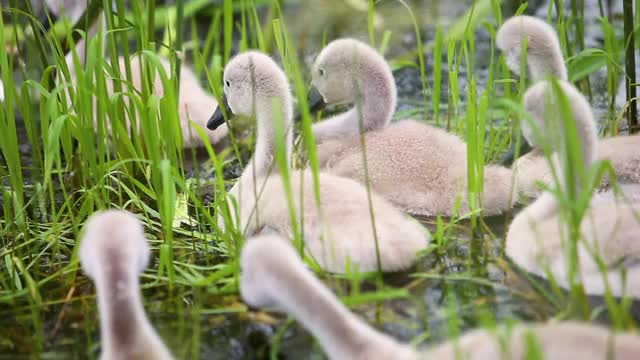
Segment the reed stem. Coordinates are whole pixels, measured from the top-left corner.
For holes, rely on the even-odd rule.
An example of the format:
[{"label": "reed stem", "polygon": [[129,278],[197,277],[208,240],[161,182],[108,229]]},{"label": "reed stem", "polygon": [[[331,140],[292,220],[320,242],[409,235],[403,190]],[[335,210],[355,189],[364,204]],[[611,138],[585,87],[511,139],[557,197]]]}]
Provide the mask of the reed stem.
[{"label": "reed stem", "polygon": [[625,67],[626,75],[625,79],[626,97],[629,104],[627,115],[628,124],[630,134],[638,131],[637,111],[636,90],[635,85],[636,81],[635,66],[635,41],[634,28],[633,5],[633,0],[623,0],[624,31],[625,47]]}]

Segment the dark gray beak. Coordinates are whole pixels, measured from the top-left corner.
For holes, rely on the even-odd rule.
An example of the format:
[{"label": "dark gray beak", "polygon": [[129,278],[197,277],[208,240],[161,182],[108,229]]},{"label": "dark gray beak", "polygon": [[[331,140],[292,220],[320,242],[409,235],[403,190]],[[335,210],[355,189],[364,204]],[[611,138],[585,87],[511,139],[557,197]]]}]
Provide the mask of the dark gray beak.
[{"label": "dark gray beak", "polygon": [[311,113],[319,111],[325,108],[326,104],[324,101],[323,97],[320,93],[315,86],[312,85],[310,90],[309,90],[307,98],[307,102],[309,109]]},{"label": "dark gray beak", "polygon": [[214,113],[208,121],[207,124],[207,128],[210,130],[216,130],[220,126],[225,123],[225,116],[229,117],[232,113],[227,100],[226,95],[223,95],[222,102],[218,106]]},{"label": "dark gray beak", "polygon": [[[514,141],[512,146],[507,153],[502,156],[499,163],[504,166],[510,166],[516,161],[515,154],[517,149],[516,147],[517,141]],[[517,134],[520,138],[520,147],[518,152],[520,157],[526,154],[532,150],[532,148],[522,135],[523,134]]]}]

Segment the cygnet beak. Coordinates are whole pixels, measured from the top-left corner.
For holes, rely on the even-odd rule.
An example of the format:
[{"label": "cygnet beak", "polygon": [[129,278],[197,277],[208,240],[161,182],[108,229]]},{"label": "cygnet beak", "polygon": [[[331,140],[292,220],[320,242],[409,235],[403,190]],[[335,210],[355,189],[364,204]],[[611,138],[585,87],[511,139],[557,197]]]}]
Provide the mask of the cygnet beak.
[{"label": "cygnet beak", "polygon": [[[221,102],[218,106],[214,113],[208,121],[207,124],[207,128],[210,130],[215,130],[225,122],[225,118],[224,114],[228,116],[232,113],[228,103],[226,95],[224,95]],[[224,112],[223,112],[222,108],[224,108]]]},{"label": "cygnet beak", "polygon": [[[502,156],[499,163],[504,166],[510,167],[517,159],[515,156],[518,152],[518,158],[523,156],[529,152],[533,149],[529,143],[526,140],[522,134],[518,134],[520,141],[514,141],[512,146],[507,153]],[[517,145],[515,144],[519,144],[519,150],[517,151]]]},{"label": "cygnet beak", "polygon": [[324,101],[323,97],[320,93],[315,86],[312,85],[308,93],[307,98],[307,103],[309,107],[309,112],[314,112],[322,110],[327,105]]}]

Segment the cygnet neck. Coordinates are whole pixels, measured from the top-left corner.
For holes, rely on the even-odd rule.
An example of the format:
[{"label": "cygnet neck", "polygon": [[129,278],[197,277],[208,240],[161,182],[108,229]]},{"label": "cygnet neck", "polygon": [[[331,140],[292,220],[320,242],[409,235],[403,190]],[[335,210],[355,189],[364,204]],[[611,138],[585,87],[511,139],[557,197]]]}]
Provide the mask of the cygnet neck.
[{"label": "cygnet neck", "polygon": [[353,80],[357,84],[353,86],[359,93],[354,94],[354,106],[349,110],[314,125],[314,134],[318,142],[332,139],[360,134],[360,123],[362,122],[364,132],[380,129],[388,125],[395,111],[396,105],[397,90],[393,76],[384,59],[380,59],[381,63],[365,58],[361,55],[360,63],[354,66],[358,67]]},{"label": "cygnet neck", "polygon": [[101,13],[94,22],[88,29],[86,38],[80,39],[76,44],[75,50],[71,48],[65,56],[65,61],[72,77],[75,76],[76,72],[74,58],[74,51],[76,52],[81,68],[84,68],[86,61],[85,57],[87,44],[87,39],[90,39],[98,35],[100,28],[103,28],[102,37],[102,45],[101,54],[105,54],[106,44],[106,21],[104,13]]},{"label": "cygnet neck", "polygon": [[352,359],[363,358],[364,353],[394,354],[395,358],[401,359],[412,358],[414,353],[410,347],[402,345],[386,335],[378,333],[353,314],[314,276],[304,267],[283,262],[278,266],[270,267],[269,271],[265,271],[262,275],[271,278],[261,282],[264,286],[263,291],[267,292],[276,304],[303,324],[316,337],[331,359]]},{"label": "cygnet neck", "polygon": [[[356,101],[361,100],[363,116],[365,131],[374,130],[386,126],[390,121],[395,110],[396,102],[396,95],[397,91],[394,80],[389,68],[374,62],[363,60],[360,65],[359,78],[357,79],[358,85],[357,89],[361,92],[361,99],[356,98]],[[358,120],[358,107],[356,104],[352,110],[356,110],[356,124]]]},{"label": "cygnet neck", "polygon": [[[588,170],[595,162],[597,158],[598,144],[597,132],[590,105],[584,97],[580,94],[578,90],[568,83],[561,82],[561,88],[571,109],[571,114],[573,119],[581,153],[582,163],[585,170]],[[554,154],[554,167],[558,170],[562,180],[567,180],[562,178],[565,173],[565,167],[569,165],[564,161],[560,161]],[[562,135],[564,142],[558,146],[568,146],[567,137]],[[580,184],[576,178],[576,186],[579,190],[586,184]],[[562,186],[567,186],[566,181],[562,181]]]},{"label": "cygnet neck", "polygon": [[285,133],[284,139],[286,150],[287,164],[289,164],[292,148],[292,129],[293,113],[291,96],[287,91],[283,92],[280,96],[273,98],[256,99],[256,121],[257,125],[256,138],[256,146],[254,154],[251,160],[243,173],[242,177],[249,176],[250,178],[266,176],[271,173],[277,173],[278,169],[275,163],[275,157],[277,145],[276,121],[280,121],[282,128]]},{"label": "cygnet neck", "polygon": [[118,351],[126,354],[134,347],[150,345],[149,338],[156,335],[150,333],[152,328],[145,314],[142,304],[139,291],[139,273],[127,262],[128,258],[122,255],[119,249],[105,248],[100,260],[103,264],[97,267],[104,270],[97,273],[95,278],[101,322],[101,331],[103,342],[103,351]]},{"label": "cygnet neck", "polygon": [[564,59],[562,54],[558,48],[543,55],[528,55],[527,61],[529,65],[529,69],[530,75],[534,81],[542,80],[551,75],[561,80],[568,80],[567,69],[564,63]]},{"label": "cygnet neck", "polygon": [[[571,105],[572,110],[580,145],[583,166],[586,171],[594,164],[597,158],[597,153],[598,141],[592,113],[588,103],[573,87],[562,86],[566,93],[568,101]],[[548,192],[544,192],[540,197],[524,210],[529,215],[540,220],[557,213],[559,206],[557,198],[552,194]],[[564,178],[566,161],[560,161],[558,152],[556,150],[551,156],[551,165],[555,170],[558,176],[560,186],[565,187],[568,185]],[[576,190],[579,191],[586,184],[581,184],[577,178],[570,181],[575,181]],[[558,145],[564,147],[566,142]],[[565,188],[563,191],[565,193],[569,190]]]}]

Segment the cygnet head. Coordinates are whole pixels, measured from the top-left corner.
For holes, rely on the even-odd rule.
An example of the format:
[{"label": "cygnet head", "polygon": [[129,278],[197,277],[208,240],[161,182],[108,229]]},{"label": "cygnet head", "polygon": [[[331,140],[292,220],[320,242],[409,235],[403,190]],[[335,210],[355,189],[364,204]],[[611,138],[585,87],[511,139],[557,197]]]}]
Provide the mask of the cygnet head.
[{"label": "cygnet head", "polygon": [[[352,103],[357,100],[358,93],[354,87],[356,81],[360,81],[363,87],[370,87],[375,85],[365,83],[368,76],[380,81],[384,82],[386,87],[390,88],[395,103],[395,85],[390,68],[382,56],[372,47],[358,40],[347,38],[333,41],[326,46],[317,57],[312,69],[312,83],[322,96],[327,104],[335,104]],[[364,92],[368,89],[359,89]]]},{"label": "cygnet head", "polygon": [[126,211],[118,210],[109,210],[94,213],[86,222],[84,236],[80,246],[80,257],[83,269],[86,274],[95,280],[98,275],[98,263],[102,257],[106,256],[107,249],[118,252],[122,256],[127,256],[126,263],[132,264],[132,268],[139,273],[145,269],[149,260],[149,247],[144,235],[143,227],[134,215]]},{"label": "cygnet head", "polygon": [[118,210],[109,210],[93,214],[85,223],[85,233],[80,246],[80,258],[84,271],[95,282],[99,308],[102,345],[101,359],[137,359],[144,360],[151,359],[164,360],[173,358],[170,352],[147,319],[140,296],[138,277],[149,261],[149,248],[140,222],[130,212]]},{"label": "cygnet head", "polygon": [[[540,81],[529,88],[524,95],[524,107],[532,116],[533,121],[544,139],[548,139],[550,129],[546,127],[553,125],[560,130],[561,124],[551,124],[550,121],[561,121],[560,96],[550,81]],[[583,153],[583,160],[590,165],[596,158],[597,146],[597,133],[590,105],[583,95],[572,85],[565,81],[558,81],[559,88],[565,96],[574,120],[577,132],[580,139]],[[525,121],[522,125],[523,135],[532,146],[539,147],[543,145],[536,136],[531,124]]]},{"label": "cygnet head", "polygon": [[58,18],[64,15],[68,16],[72,22],[76,22],[82,15],[87,6],[87,2],[83,0],[44,0],[45,3],[51,12]]},{"label": "cygnet head", "polygon": [[557,34],[552,26],[541,20],[530,16],[518,16],[508,19],[501,27],[496,36],[496,46],[505,53],[507,64],[514,73],[521,75],[521,65],[522,43],[527,37],[526,59],[530,74],[534,80],[540,80],[550,74],[562,80],[568,80],[567,72]]},{"label": "cygnet head", "polygon": [[[265,287],[273,284],[265,283],[265,275],[270,272],[269,268],[280,266],[279,264],[287,264],[295,267],[299,265],[299,261],[291,261],[298,256],[292,246],[275,234],[256,236],[247,241],[242,251],[241,258],[242,278],[241,280],[240,291],[242,297],[246,303],[253,307],[272,307],[278,305],[276,299],[272,298],[269,291],[265,291]],[[306,271],[303,268],[299,271]]]},{"label": "cygnet head", "polygon": [[221,107],[225,107],[228,115],[235,115],[250,116],[266,112],[271,113],[274,99],[278,100],[281,106],[281,114],[288,110],[284,108],[290,97],[290,89],[286,76],[274,61],[266,54],[256,51],[250,51],[235,56],[225,67],[223,78],[224,97],[221,105],[217,109],[207,124],[209,130],[214,130],[225,122]]}]

